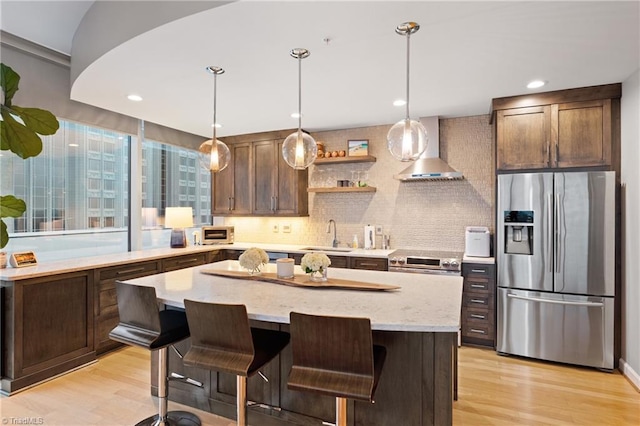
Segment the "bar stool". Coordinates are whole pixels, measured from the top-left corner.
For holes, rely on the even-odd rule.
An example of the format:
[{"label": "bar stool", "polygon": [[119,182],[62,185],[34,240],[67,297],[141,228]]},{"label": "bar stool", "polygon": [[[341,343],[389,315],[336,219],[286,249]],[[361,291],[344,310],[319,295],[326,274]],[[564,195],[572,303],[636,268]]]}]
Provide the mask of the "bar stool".
[{"label": "bar stool", "polygon": [[185,300],[185,307],[191,334],[191,347],[184,357],[185,365],[236,374],[237,394],[236,398],[237,426],[247,426],[246,405],[247,377],[251,377],[276,356],[289,343],[290,335],[285,332],[250,327],[245,305],[233,305],[209,303]]},{"label": "bar stool", "polygon": [[153,351],[158,350],[158,387],[159,413],[149,417],[139,422],[136,426],[161,425],[172,425],[197,426],[201,424],[200,419],[194,414],[184,411],[168,411],[167,389],[168,375],[168,347],[189,337],[189,330],[185,312],[173,310],[159,310],[156,295],[155,288],[128,284],[116,282],[117,299],[120,321],[118,325],[108,334],[111,339],[128,345],[140,347]]},{"label": "bar stool", "polygon": [[336,397],[336,426],[347,426],[347,398],[373,402],[373,398],[386,356],[386,347],[372,344],[372,332],[369,318],[357,318],[318,316],[290,312],[290,327],[292,346],[293,362],[288,381],[288,389],[313,392]]}]

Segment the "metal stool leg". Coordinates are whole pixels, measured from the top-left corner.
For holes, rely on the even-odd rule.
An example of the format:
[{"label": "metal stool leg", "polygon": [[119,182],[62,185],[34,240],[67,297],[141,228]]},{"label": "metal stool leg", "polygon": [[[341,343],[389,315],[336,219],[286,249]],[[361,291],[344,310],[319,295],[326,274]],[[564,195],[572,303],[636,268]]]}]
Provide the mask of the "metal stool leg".
[{"label": "metal stool leg", "polygon": [[200,420],[195,414],[184,411],[168,411],[168,348],[165,347],[158,350],[158,396],[159,410],[158,414],[147,418],[136,424],[136,426],[201,426]]},{"label": "metal stool leg", "polygon": [[237,375],[237,396],[236,400],[237,408],[237,426],[247,426],[246,405],[247,378],[248,377],[244,376]]}]

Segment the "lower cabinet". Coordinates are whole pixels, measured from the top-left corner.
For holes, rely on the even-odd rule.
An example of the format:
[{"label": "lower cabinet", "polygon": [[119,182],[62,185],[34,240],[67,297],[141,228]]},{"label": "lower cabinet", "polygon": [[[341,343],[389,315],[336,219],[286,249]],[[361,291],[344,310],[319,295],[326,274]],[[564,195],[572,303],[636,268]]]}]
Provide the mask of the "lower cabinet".
[{"label": "lower cabinet", "polygon": [[2,391],[9,394],[46,379],[78,367],[95,360],[94,343],[94,282],[91,270],[57,275],[53,277],[44,277],[14,281],[2,281],[1,303],[2,345]]},{"label": "lower cabinet", "polygon": [[462,268],[463,280],[463,293],[461,323],[461,338],[463,344],[480,345],[495,348],[495,342],[496,324],[495,319],[496,293],[495,264],[488,264],[463,263]]},{"label": "lower cabinet", "polygon": [[351,269],[363,269],[367,270],[388,271],[388,262],[387,258],[381,258],[359,257],[350,257],[350,265]]}]

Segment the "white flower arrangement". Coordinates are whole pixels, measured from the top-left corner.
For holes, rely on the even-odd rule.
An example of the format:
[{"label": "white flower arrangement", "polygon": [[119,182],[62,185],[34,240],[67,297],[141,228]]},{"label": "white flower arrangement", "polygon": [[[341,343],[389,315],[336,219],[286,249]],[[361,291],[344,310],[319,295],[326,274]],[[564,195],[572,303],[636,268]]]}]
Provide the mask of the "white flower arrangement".
[{"label": "white flower arrangement", "polygon": [[262,249],[253,247],[248,249],[241,254],[238,259],[241,267],[255,273],[255,272],[259,272],[261,265],[268,263],[269,259],[268,254]]},{"label": "white flower arrangement", "polygon": [[301,260],[301,268],[307,273],[317,272],[319,271],[321,272],[327,268],[331,263],[331,262],[327,255],[321,252],[312,252],[304,255]]}]

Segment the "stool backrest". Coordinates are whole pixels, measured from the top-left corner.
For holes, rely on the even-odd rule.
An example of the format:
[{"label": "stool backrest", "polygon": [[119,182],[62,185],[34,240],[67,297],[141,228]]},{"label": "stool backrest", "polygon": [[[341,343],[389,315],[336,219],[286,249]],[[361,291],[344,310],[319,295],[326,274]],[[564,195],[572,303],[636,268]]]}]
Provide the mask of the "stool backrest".
[{"label": "stool backrest", "polygon": [[159,311],[157,303],[156,292],[154,287],[139,286],[120,282],[116,282],[117,301],[120,319],[120,323],[150,331],[150,332],[160,334],[161,328]]},{"label": "stool backrest", "polygon": [[[185,299],[185,308],[191,336],[191,348],[188,355],[190,363],[212,366],[214,362],[216,369],[236,374],[246,374],[254,358],[254,348],[251,330],[245,305],[234,305],[200,302]],[[212,359],[212,353],[216,353]],[[197,359],[202,356],[202,360]]]},{"label": "stool backrest", "polygon": [[[316,386],[331,392],[332,383],[347,378],[346,388],[341,385],[335,390],[342,390],[345,394],[361,397],[371,397],[374,385],[374,362],[371,326],[369,318],[356,318],[317,316],[290,312],[290,327],[293,358],[293,369],[317,370],[317,377],[327,376],[323,383]],[[347,377],[358,378],[352,381]]]}]

